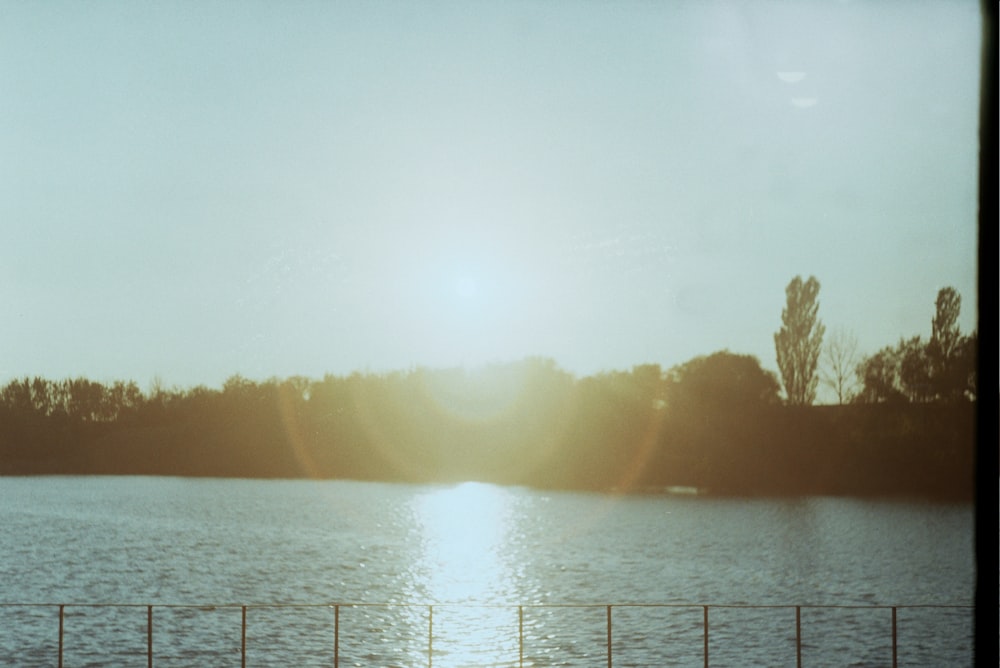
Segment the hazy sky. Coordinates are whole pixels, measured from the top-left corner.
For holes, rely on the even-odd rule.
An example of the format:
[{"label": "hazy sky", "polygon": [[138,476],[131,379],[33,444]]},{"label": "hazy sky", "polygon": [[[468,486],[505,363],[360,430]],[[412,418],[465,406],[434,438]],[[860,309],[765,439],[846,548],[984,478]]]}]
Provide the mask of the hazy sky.
[{"label": "hazy sky", "polygon": [[938,288],[953,285],[963,296],[962,330],[975,328],[977,156],[980,17],[978,1],[615,2],[16,2],[0,0],[0,383],[24,375],[136,380],[145,389],[155,376],[169,386],[220,385],[232,373],[252,378],[448,366],[548,356],[578,376],[652,361],[666,367],[725,348],[758,356],[765,368],[777,370],[773,345],[788,281],[797,274],[819,278],[822,320],[856,334],[864,354],[916,333],[928,337]]}]

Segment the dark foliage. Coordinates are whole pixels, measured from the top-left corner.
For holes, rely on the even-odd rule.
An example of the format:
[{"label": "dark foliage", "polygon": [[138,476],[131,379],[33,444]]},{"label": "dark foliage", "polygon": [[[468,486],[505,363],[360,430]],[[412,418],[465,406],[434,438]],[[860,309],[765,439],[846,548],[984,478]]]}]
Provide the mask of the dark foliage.
[{"label": "dark foliage", "polygon": [[957,324],[962,299],[954,288],[945,287],[940,290],[936,302],[936,311],[931,323],[931,339],[925,343],[920,336],[900,340],[895,347],[887,346],[857,364],[856,372],[862,388],[853,400],[860,403],[945,402],[961,402],[975,399],[977,392],[977,372],[978,338],[976,331],[966,336],[962,334]]},{"label": "dark foliage", "polygon": [[403,481],[476,480],[550,488],[641,491],[687,486],[727,495],[836,494],[899,495],[971,499],[974,402],[909,403],[818,407],[781,405],[777,379],[750,356],[719,352],[663,372],[657,364],[577,379],[546,359],[531,359],[474,371],[417,369],[407,372],[258,381],[235,376],[219,390],[198,387],[185,391],[157,388],[144,396],[131,382],[106,386],[83,379],[53,382],[38,378],[13,381],[0,391],[0,474],[140,474],[231,477],[332,478]]}]

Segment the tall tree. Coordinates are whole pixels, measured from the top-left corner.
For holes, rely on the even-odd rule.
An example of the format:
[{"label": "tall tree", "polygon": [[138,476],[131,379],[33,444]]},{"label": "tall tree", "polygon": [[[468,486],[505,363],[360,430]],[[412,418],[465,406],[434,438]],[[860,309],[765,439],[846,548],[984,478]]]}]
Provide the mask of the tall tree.
[{"label": "tall tree", "polygon": [[786,288],[786,306],[782,312],[782,326],[774,336],[778,364],[789,403],[793,405],[809,405],[814,402],[818,383],[817,368],[825,327],[818,318],[818,296],[820,285],[817,279],[811,275],[804,283],[800,276],[795,276]]},{"label": "tall tree", "polygon": [[935,304],[936,308],[932,323],[931,338],[927,346],[928,370],[935,394],[943,400],[961,398],[967,391],[969,370],[965,361],[969,350],[974,350],[962,335],[957,322],[961,307],[961,295],[952,287],[945,287],[939,290]]},{"label": "tall tree", "polygon": [[955,288],[949,286],[940,289],[935,302],[936,310],[932,322],[931,346],[937,349],[935,353],[946,359],[952,357],[956,352],[961,336],[957,321],[960,313],[961,305],[961,297]]}]

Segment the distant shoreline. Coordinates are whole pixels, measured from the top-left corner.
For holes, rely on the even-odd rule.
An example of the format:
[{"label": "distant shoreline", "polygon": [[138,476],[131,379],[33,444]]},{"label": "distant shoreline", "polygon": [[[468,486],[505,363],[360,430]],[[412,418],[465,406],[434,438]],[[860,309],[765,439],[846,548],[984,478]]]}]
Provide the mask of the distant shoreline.
[{"label": "distant shoreline", "polygon": [[202,389],[144,397],[126,386],[78,388],[81,398],[89,388],[106,403],[67,402],[51,409],[9,400],[0,406],[0,475],[142,475],[266,479],[314,479],[447,484],[466,480],[539,489],[674,495],[680,497],[802,497],[911,498],[972,502],[975,486],[976,402],[850,404],[839,406],[788,406],[735,386],[725,375],[711,386],[665,382],[657,366],[579,381],[545,360],[502,369],[486,386],[464,375],[421,373],[256,383],[237,378],[220,391]]},{"label": "distant shoreline", "polygon": [[610,488],[604,489],[539,487],[530,485],[497,483],[479,480],[415,481],[342,478],[276,477],[255,477],[212,475],[186,475],[147,473],[13,473],[0,473],[0,479],[51,478],[171,478],[190,481],[235,480],[271,482],[340,482],[366,484],[448,486],[475,483],[527,489],[539,492],[562,492],[637,497],[667,497],[694,501],[703,500],[737,499],[760,500],[789,500],[819,498],[835,498],[864,501],[929,503],[953,505],[972,505],[974,501],[973,495],[944,496],[924,495],[917,493],[890,494],[886,493],[857,494],[797,493],[772,493],[762,492],[751,494],[728,492],[719,492],[706,489],[679,491],[670,487],[664,488],[649,487],[628,489]]}]

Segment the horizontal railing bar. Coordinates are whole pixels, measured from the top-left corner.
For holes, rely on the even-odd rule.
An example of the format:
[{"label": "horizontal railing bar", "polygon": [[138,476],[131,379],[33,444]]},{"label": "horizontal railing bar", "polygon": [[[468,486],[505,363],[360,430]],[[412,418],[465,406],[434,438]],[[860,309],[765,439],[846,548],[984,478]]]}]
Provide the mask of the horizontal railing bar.
[{"label": "horizontal railing bar", "polygon": [[511,609],[519,607],[528,608],[605,608],[609,606],[619,608],[699,608],[754,609],[868,609],[872,610],[889,609],[973,609],[974,604],[732,604],[728,603],[714,604],[686,603],[558,603],[500,603],[496,604],[447,602],[411,603],[347,602],[301,603],[158,603],[30,603],[0,602],[0,607],[54,607],[75,608],[113,607],[124,608],[146,608],[151,606],[159,608],[198,609],[209,611],[216,609],[312,608],[357,607],[401,607],[426,608],[430,606],[445,608]]}]

